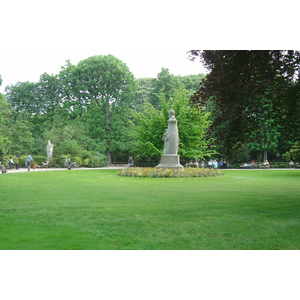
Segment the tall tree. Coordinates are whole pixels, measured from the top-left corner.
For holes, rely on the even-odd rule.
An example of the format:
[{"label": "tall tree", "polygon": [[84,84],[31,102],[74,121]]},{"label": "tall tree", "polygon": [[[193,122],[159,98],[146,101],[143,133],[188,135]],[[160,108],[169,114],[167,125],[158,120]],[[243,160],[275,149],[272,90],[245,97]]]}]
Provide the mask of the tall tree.
[{"label": "tall tree", "polygon": [[163,91],[165,95],[167,101],[172,97],[175,90],[183,86],[178,76],[171,74],[167,68],[162,68],[161,72],[157,75],[157,77],[153,82],[153,91],[151,95],[150,96],[150,103],[154,106],[158,106],[159,102],[159,100],[157,94],[161,91]]},{"label": "tall tree", "polygon": [[26,82],[19,82],[14,85],[7,86],[5,90],[6,95],[6,99],[11,103],[14,109],[18,112],[26,112],[31,115],[40,113],[42,109],[41,104],[39,101],[37,91],[36,92],[37,84],[32,82]]},{"label": "tall tree", "polygon": [[[0,95],[0,160],[2,160],[2,156],[6,154],[8,150],[11,143],[7,136],[8,136],[9,128],[9,121],[11,117],[12,113],[11,106],[6,100],[3,94],[1,92]],[[0,75],[0,86],[1,84],[1,77]]]},{"label": "tall tree", "polygon": [[204,74],[200,74],[194,75],[196,74],[190,74],[192,75],[178,76],[178,77],[180,81],[188,92],[188,96],[190,97],[191,96],[199,90],[201,81],[205,78],[206,75]]},{"label": "tall tree", "polygon": [[[65,95],[72,105],[71,109],[78,112],[78,116],[84,116],[89,123],[91,133],[100,134],[99,138],[106,143],[106,151],[108,163],[111,163],[111,152],[117,150],[120,144],[119,142],[122,138],[122,127],[126,125],[126,112],[132,104],[134,100],[134,93],[136,89],[136,82],[133,75],[129,70],[126,64],[117,58],[111,55],[104,56],[93,56],[84,60],[79,62],[77,66],[69,65],[63,70],[60,75],[67,90]],[[99,123],[95,123],[94,115],[95,117],[94,108],[99,116],[97,119]],[[100,126],[101,130],[97,130]]]},{"label": "tall tree", "polygon": [[191,105],[187,96],[187,91],[183,88],[174,91],[174,96],[167,101],[165,94],[161,91],[158,95],[159,105],[156,107],[149,103],[145,103],[145,108],[142,112],[132,111],[132,134],[133,138],[132,151],[140,160],[157,164],[163,149],[163,142],[162,138],[165,131],[168,118],[168,110],[174,109],[178,125],[179,137],[180,139],[178,152],[182,159],[201,158],[205,156],[209,156],[215,152],[209,149],[208,141],[205,135],[209,123],[208,118],[209,114],[205,113],[200,109]]},{"label": "tall tree", "polygon": [[250,151],[258,152],[257,160],[263,159],[263,161],[268,160],[268,153],[272,151],[276,151],[279,142],[280,132],[280,123],[281,115],[279,111],[274,106],[271,96],[266,95],[259,97],[256,102],[253,98],[251,109],[246,109],[249,113],[247,117],[247,123],[248,125],[246,135],[246,144]]},{"label": "tall tree", "polygon": [[[62,116],[62,108],[63,104],[62,97],[61,86],[59,78],[55,75],[50,75],[45,73],[40,76],[40,79],[36,86],[36,92],[38,100],[40,104],[40,114],[45,115],[45,117],[50,124],[52,126],[56,115]],[[65,113],[63,117],[66,117]]]},{"label": "tall tree", "polygon": [[153,89],[154,89],[154,85],[155,79],[153,78],[139,78],[141,79],[137,79],[138,84],[138,88],[136,94],[135,92],[136,103],[135,107],[132,107],[133,109],[138,110],[142,109],[144,104],[148,101],[150,101],[150,99],[152,96],[154,92]]},{"label": "tall tree", "polygon": [[[157,94],[161,91],[163,91],[165,95],[167,101],[173,96],[175,91],[181,87],[185,88],[189,97],[193,95],[198,90],[200,86],[200,82],[205,76],[205,74],[192,75],[188,75],[184,76],[170,74],[169,70],[163,67],[161,71],[156,78],[144,78],[138,79],[138,90],[136,94],[136,104],[140,104],[144,103],[147,99],[152,105],[157,106],[159,105],[159,100]],[[137,105],[135,109],[139,109],[139,106]]]},{"label": "tall tree", "polygon": [[[280,109],[283,113],[287,101],[283,101],[283,96],[289,89],[295,80],[299,80],[299,76],[300,56],[299,51],[246,51],[242,50],[238,51],[207,51],[191,50],[190,54],[193,59],[199,57],[210,72],[202,82],[202,86],[199,90],[191,99],[196,103],[202,105],[209,100],[214,102],[218,111],[218,115],[216,116],[212,125],[212,129],[216,128],[220,128],[221,124],[225,125],[226,130],[223,134],[219,136],[223,141],[228,153],[236,142],[246,142],[246,138],[253,121],[253,116],[259,117],[259,108],[265,105],[265,99],[269,99],[274,104],[270,107],[269,113],[276,112]],[[272,119],[276,121],[278,127],[283,121],[283,115],[272,115]]]}]

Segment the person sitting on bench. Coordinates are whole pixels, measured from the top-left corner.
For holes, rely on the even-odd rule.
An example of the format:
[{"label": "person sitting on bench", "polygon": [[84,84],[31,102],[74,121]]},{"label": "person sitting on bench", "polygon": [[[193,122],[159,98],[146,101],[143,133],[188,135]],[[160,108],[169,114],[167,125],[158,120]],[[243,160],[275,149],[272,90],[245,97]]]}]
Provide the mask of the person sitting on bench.
[{"label": "person sitting on bench", "polygon": [[42,167],[48,167],[49,161],[47,158],[45,162],[42,162],[41,168]]},{"label": "person sitting on bench", "polygon": [[17,165],[16,166],[17,171],[19,167],[17,163],[14,163],[13,159],[11,156],[10,159],[9,163],[10,169],[12,169],[13,165]]},{"label": "person sitting on bench", "polygon": [[7,173],[7,171],[5,167],[0,160],[0,168],[2,173]]},{"label": "person sitting on bench", "polygon": [[65,162],[65,166],[69,169],[67,170],[72,170],[70,169],[76,165],[76,163],[75,162],[71,162],[70,158],[68,158]]}]

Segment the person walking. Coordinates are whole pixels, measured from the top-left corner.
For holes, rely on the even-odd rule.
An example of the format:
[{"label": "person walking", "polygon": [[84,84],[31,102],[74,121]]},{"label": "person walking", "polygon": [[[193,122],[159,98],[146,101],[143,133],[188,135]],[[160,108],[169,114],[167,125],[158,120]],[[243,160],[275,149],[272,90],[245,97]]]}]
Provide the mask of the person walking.
[{"label": "person walking", "polygon": [[294,169],[294,162],[291,160],[289,163],[291,169]]},{"label": "person walking", "polygon": [[129,157],[128,162],[128,168],[134,167],[134,161],[132,157]]},{"label": "person walking", "polygon": [[30,171],[30,170],[33,160],[29,152],[27,156],[26,155],[25,161],[27,164],[28,171]]}]

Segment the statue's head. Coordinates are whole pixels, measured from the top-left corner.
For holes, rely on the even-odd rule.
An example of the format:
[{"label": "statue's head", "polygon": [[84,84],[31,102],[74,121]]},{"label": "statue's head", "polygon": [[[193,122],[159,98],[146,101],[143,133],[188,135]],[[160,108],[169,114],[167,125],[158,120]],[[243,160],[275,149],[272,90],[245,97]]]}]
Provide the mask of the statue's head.
[{"label": "statue's head", "polygon": [[170,117],[176,116],[175,115],[175,111],[173,110],[171,110],[168,112],[169,116]]}]

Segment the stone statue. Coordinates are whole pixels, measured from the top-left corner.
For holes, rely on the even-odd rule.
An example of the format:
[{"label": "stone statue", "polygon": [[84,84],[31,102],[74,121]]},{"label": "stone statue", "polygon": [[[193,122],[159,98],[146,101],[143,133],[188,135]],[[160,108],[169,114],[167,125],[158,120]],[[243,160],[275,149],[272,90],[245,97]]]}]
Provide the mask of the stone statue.
[{"label": "stone statue", "polygon": [[168,128],[167,128],[165,133],[163,136],[164,143],[164,147],[163,154],[177,154],[178,150],[179,136],[178,134],[177,121],[175,117],[175,113],[173,109],[169,111]]},{"label": "stone statue", "polygon": [[175,113],[174,110],[170,110],[169,113],[168,126],[163,136],[164,144],[163,155],[162,153],[160,164],[155,167],[158,168],[183,168],[183,167],[180,163],[178,152],[179,137],[177,125],[177,121],[175,117]]},{"label": "stone statue", "polygon": [[53,148],[53,144],[51,144],[51,143],[48,139],[48,145],[47,143],[46,148],[47,158],[50,159],[52,158]]}]

